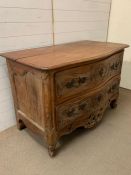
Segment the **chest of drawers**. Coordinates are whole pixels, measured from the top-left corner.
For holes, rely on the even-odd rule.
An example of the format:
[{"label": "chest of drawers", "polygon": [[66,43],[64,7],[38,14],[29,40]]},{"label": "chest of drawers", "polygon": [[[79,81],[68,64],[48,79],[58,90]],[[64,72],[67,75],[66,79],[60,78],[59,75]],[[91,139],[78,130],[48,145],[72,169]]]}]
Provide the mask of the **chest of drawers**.
[{"label": "chest of drawers", "polygon": [[26,127],[39,134],[43,137],[47,144],[50,156],[54,156],[56,144],[62,135],[69,134],[77,128],[80,127],[91,128],[97,125],[101,121],[105,111],[109,105],[112,109],[116,106],[119,93],[119,87],[121,70],[124,50],[129,45],[121,44],[109,43],[90,41],[82,41],[78,42],[41,48],[18,51],[5,53],[0,55],[6,58],[7,62],[14,101],[16,115],[17,125],[20,130]]}]

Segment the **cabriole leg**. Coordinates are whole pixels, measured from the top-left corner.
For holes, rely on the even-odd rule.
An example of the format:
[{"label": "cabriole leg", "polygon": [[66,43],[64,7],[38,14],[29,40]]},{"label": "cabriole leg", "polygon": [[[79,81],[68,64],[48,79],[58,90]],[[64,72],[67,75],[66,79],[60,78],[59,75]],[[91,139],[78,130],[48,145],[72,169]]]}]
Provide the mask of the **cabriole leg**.
[{"label": "cabriole leg", "polygon": [[55,156],[56,146],[57,145],[49,145],[48,148],[48,152],[50,157],[54,157]]},{"label": "cabriole leg", "polygon": [[17,119],[17,128],[20,130],[25,129],[23,128],[27,128],[26,127],[21,119]]},{"label": "cabriole leg", "polygon": [[55,156],[56,151],[56,147],[58,140],[57,135],[54,129],[50,130],[45,130],[47,131],[46,136],[46,141],[48,149],[49,156],[51,157]]},{"label": "cabriole leg", "polygon": [[113,109],[117,107],[117,99],[113,100],[110,102],[110,107]]}]

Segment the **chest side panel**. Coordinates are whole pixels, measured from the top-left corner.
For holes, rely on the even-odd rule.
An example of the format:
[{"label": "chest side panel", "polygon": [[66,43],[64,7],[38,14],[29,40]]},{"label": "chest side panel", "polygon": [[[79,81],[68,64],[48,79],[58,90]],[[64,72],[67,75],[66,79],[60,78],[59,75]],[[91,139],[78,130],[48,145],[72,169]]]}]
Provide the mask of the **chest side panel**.
[{"label": "chest side panel", "polygon": [[43,84],[43,80],[42,78],[43,74],[38,71],[34,71],[29,69],[28,68],[18,64],[16,64],[12,62],[10,65],[10,66],[12,70],[12,74],[13,86],[16,98],[15,103],[16,108],[16,112],[21,113],[21,115],[25,117],[28,121],[29,120],[39,126],[44,127],[44,103]]}]

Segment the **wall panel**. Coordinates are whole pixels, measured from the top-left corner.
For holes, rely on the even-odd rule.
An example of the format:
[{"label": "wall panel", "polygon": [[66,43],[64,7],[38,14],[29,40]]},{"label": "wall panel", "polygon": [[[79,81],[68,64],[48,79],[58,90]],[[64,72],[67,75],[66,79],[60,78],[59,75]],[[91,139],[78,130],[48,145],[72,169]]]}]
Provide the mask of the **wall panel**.
[{"label": "wall panel", "polygon": [[26,8],[30,9],[34,8],[37,9],[35,8],[40,9],[51,9],[51,1],[49,0],[36,0],[38,1],[34,0],[1,0],[0,2],[0,6],[3,7],[8,7],[10,8],[15,7],[20,9],[21,8]]},{"label": "wall panel", "polygon": [[71,0],[73,1],[67,0],[54,0],[54,18],[55,22],[54,27],[55,39],[55,43],[61,43],[74,41],[79,40],[86,40],[90,39],[91,40],[95,40],[106,41],[107,36],[108,24],[110,9],[111,0]]},{"label": "wall panel", "polygon": [[120,1],[118,0],[113,0],[112,3],[112,5],[110,17],[109,30],[108,41],[112,42],[125,43],[130,45],[130,47],[129,48],[125,50],[124,60],[123,64],[122,77],[121,86],[123,87],[131,90],[131,22],[130,24],[131,18],[131,1],[129,0]]},{"label": "wall panel", "polygon": [[[52,18],[51,1],[49,0],[0,0],[0,52],[4,52],[29,48],[40,47],[44,46],[51,45],[53,44],[52,33]],[[13,105],[10,85],[8,76],[7,71],[6,63],[4,58],[0,58],[0,113],[0,131],[5,129],[15,124],[15,117]]]}]

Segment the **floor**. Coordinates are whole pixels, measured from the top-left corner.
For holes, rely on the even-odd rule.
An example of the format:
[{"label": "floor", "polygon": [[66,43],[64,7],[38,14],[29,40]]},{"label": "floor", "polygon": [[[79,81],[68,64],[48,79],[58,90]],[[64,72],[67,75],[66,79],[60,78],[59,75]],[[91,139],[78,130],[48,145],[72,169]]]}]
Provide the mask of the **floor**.
[{"label": "floor", "polygon": [[131,173],[131,91],[120,89],[120,97],[117,108],[113,110],[108,110],[105,114],[104,118],[100,125],[96,128],[92,130],[79,129],[74,132],[70,135],[62,138],[59,144],[59,148],[56,157],[52,158],[49,157],[46,150],[45,145],[41,138],[34,135],[27,130],[18,131],[15,126],[1,133],[0,134],[0,175],[130,175]]}]

